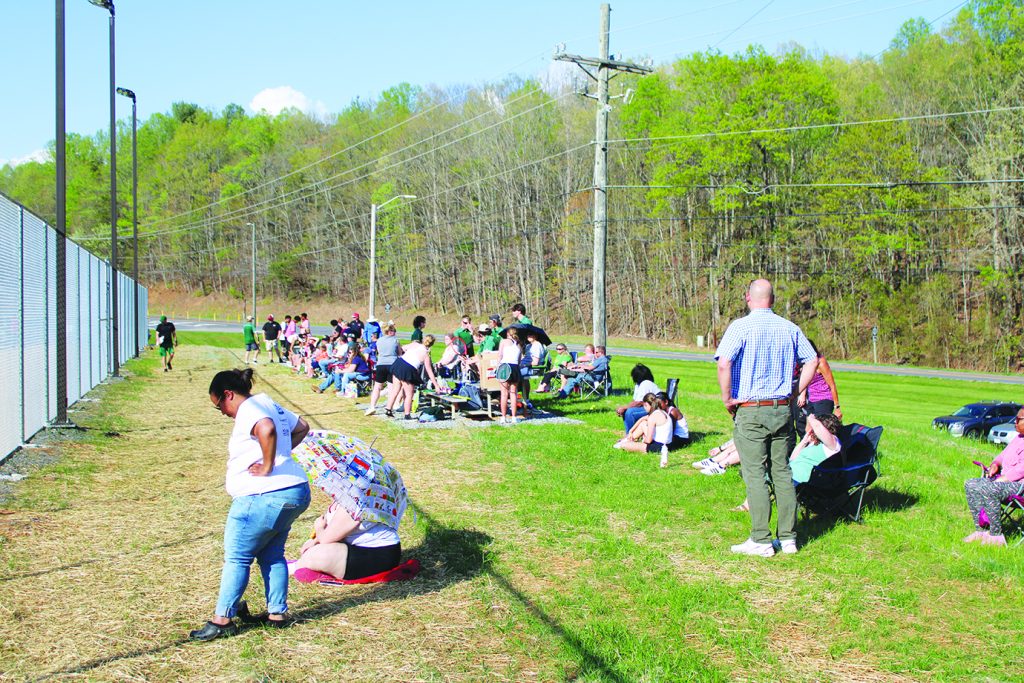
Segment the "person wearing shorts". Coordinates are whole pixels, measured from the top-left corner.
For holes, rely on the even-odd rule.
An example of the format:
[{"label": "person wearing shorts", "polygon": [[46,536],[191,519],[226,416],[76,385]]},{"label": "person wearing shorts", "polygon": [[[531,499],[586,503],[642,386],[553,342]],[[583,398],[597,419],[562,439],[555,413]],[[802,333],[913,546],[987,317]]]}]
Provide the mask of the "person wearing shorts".
[{"label": "person wearing shorts", "polygon": [[260,349],[256,339],[256,332],[254,326],[254,316],[248,316],[246,324],[243,327],[243,340],[245,347],[245,364],[249,364],[250,360],[250,353],[253,353],[252,362],[257,364]]},{"label": "person wearing shorts", "polygon": [[262,329],[265,341],[265,345],[268,356],[268,363],[274,361],[275,354],[279,363],[285,362],[281,355],[279,345],[279,337],[282,332],[282,328],[280,324],[275,321],[273,315],[268,315],[267,320]]},{"label": "person wearing shorts", "polygon": [[320,579],[324,574],[345,580],[356,580],[384,572],[397,567],[401,561],[401,547],[400,538],[397,531],[383,524],[357,521],[339,503],[332,503],[324,514],[315,521],[313,537],[303,545],[299,559],[288,567],[298,582],[311,582]]},{"label": "person wearing shorts", "polygon": [[373,370],[373,387],[371,391],[369,408],[365,411],[365,415],[373,415],[376,411],[377,402],[384,387],[391,382],[392,374],[391,370],[394,363],[402,354],[402,347],[397,338],[395,324],[387,324],[383,330],[383,336],[377,340],[377,361]]},{"label": "person wearing shorts", "polygon": [[174,357],[175,347],[177,346],[176,329],[173,323],[169,322],[166,316],[162,315],[159,323],[156,328],[156,335],[160,358],[161,356],[163,367],[163,371],[167,372],[172,369],[172,362]]}]

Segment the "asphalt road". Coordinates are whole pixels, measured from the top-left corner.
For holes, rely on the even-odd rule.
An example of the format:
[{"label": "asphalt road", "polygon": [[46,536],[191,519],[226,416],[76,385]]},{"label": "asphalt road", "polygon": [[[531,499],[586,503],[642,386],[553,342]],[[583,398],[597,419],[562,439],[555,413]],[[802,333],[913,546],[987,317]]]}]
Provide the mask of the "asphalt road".
[{"label": "asphalt road", "polygon": [[[857,364],[830,361],[831,368],[839,371],[898,376],[938,378],[1017,385],[1024,385],[1024,375],[1009,375],[964,371],[958,371],[902,366],[892,366]],[[619,348],[609,346],[609,355],[623,354],[634,357],[673,360],[714,362],[712,352],[702,353],[636,349],[625,347]],[[237,332],[241,341],[241,323],[223,322],[203,320],[172,320],[178,329],[185,331],[226,332]],[[314,334],[323,335],[328,333],[332,330],[326,326],[312,326]],[[149,320],[149,326],[152,330],[159,321],[152,316]],[[569,345],[572,350],[579,350],[583,348]],[[408,334],[399,333],[399,337],[408,338]]]}]

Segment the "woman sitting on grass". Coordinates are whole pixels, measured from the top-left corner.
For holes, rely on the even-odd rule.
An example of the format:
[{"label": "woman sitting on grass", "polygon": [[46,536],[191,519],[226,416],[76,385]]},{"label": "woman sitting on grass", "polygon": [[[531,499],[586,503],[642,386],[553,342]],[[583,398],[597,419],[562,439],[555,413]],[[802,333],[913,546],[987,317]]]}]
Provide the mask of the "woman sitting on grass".
[{"label": "woman sitting on grass", "polygon": [[302,546],[300,559],[289,565],[289,570],[299,582],[313,582],[324,578],[322,574],[345,580],[355,580],[381,573],[397,567],[401,561],[401,546],[398,532],[385,524],[356,521],[349,512],[337,503],[332,503],[324,514],[315,520],[313,536]]},{"label": "woman sitting on grass", "polygon": [[642,399],[642,405],[645,412],[645,416],[637,420],[628,435],[616,443],[613,447],[635,452],[657,453],[670,446],[673,440],[673,420],[666,410],[666,401],[657,394],[648,392]]},{"label": "woman sitting on grass", "polygon": [[[969,508],[976,527],[975,531],[963,539],[966,543],[979,541],[983,544],[1005,546],[1006,542],[1001,525],[1001,502],[1011,495],[1021,495],[1024,490],[1024,408],[1018,411],[1014,421],[1017,434],[984,472],[985,476],[968,480],[965,484],[965,492]],[[980,515],[983,510],[988,518],[989,526],[987,532],[982,526]]]}]

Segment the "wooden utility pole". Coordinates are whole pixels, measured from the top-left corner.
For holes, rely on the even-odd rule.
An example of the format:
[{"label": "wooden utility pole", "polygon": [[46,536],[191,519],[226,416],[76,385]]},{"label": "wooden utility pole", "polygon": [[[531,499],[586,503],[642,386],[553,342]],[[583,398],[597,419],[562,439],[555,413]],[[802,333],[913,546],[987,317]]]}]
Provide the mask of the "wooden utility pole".
[{"label": "wooden utility pole", "polygon": [[602,3],[599,42],[599,58],[590,58],[558,52],[554,55],[554,59],[576,63],[597,85],[597,101],[594,173],[594,210],[593,214],[594,236],[593,277],[593,345],[606,345],[607,335],[606,292],[607,206],[607,163],[609,99],[609,81],[613,76],[611,72],[642,74],[651,73],[651,68],[611,59],[609,50],[610,5]]}]

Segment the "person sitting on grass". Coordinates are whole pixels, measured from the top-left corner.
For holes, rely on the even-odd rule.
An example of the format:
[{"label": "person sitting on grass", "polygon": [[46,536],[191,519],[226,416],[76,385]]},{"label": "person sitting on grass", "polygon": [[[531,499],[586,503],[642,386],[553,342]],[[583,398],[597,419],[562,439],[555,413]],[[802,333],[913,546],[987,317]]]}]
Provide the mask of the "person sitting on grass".
[{"label": "person sitting on grass", "polygon": [[551,384],[554,378],[561,375],[561,371],[568,368],[572,361],[572,356],[567,350],[566,344],[558,343],[555,348],[556,353],[552,360],[552,369],[543,375],[536,393],[546,393],[550,390]]},{"label": "person sitting on grass", "polygon": [[670,445],[673,439],[673,420],[666,411],[665,401],[654,393],[647,393],[640,402],[646,415],[635,422],[629,434],[614,445],[615,448],[636,452],[659,453]]},{"label": "person sitting on grass", "polygon": [[[1001,504],[1008,496],[1024,494],[1024,407],[1018,411],[1014,421],[1017,434],[984,471],[985,476],[968,480],[965,484],[965,492],[971,515],[976,527],[974,532],[962,539],[966,542],[980,541],[984,545],[1006,546],[1006,541],[1002,531]],[[981,512],[988,516],[989,526],[987,531],[982,527]]]},{"label": "person sitting on grass", "polygon": [[568,379],[565,384],[555,397],[560,399],[564,399],[585,379],[593,383],[598,381],[598,375],[606,375],[609,368],[609,360],[605,353],[605,346],[596,346],[594,350],[594,354],[592,359],[577,366],[579,374]]},{"label": "person sitting on grass", "polygon": [[643,364],[637,364],[631,371],[631,377],[634,383],[634,390],[631,402],[616,409],[617,415],[623,419],[626,433],[630,433],[636,421],[646,414],[642,399],[649,393],[658,394],[662,392],[655,382],[651,370]]},{"label": "person sitting on grass", "polygon": [[354,519],[348,511],[337,503],[332,503],[314,523],[313,537],[306,541],[297,560],[289,565],[289,571],[299,582],[312,582],[323,578],[321,574],[345,580],[354,580],[381,573],[397,567],[401,561],[401,546],[398,531],[384,524],[360,522]]},{"label": "person sitting on grass", "polygon": [[690,445],[690,437],[687,420],[680,410],[669,398],[666,392],[660,392],[657,397],[662,401],[666,411],[672,419],[674,424],[672,441],[669,445],[669,450],[673,450]]},{"label": "person sitting on grass", "polygon": [[709,475],[720,475],[725,473],[728,467],[738,465],[740,461],[738,451],[732,439],[726,442],[709,450],[708,457],[692,463],[693,468],[700,470],[702,474]]}]

